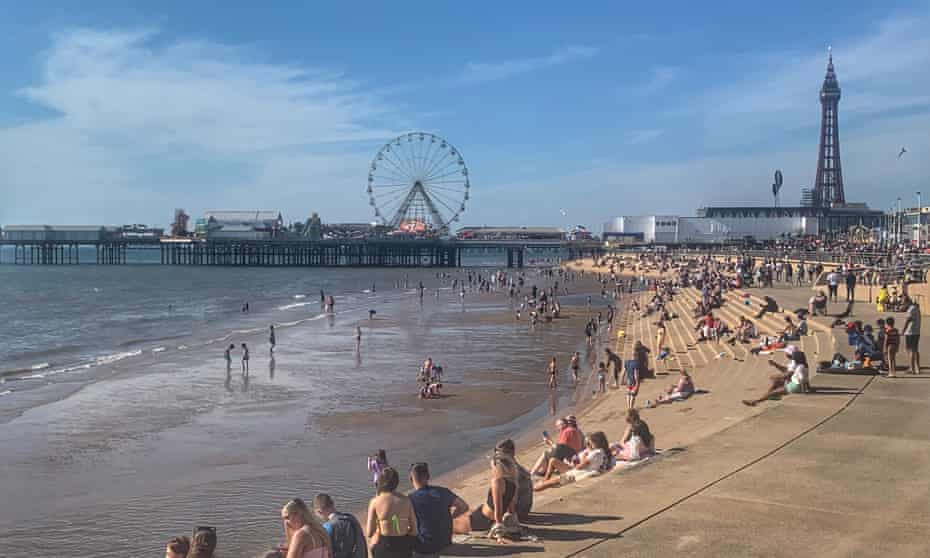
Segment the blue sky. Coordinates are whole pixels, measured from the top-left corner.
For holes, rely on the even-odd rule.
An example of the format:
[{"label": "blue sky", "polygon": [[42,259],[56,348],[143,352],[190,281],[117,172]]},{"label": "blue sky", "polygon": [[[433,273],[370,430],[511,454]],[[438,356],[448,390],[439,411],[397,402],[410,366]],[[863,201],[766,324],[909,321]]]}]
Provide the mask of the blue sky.
[{"label": "blue sky", "polygon": [[[456,143],[470,168],[472,194],[462,224],[588,225],[596,228],[613,215],[657,213],[691,215],[701,204],[768,203],[772,171],[784,170],[783,203],[797,203],[800,189],[814,180],[819,122],[818,93],[830,44],[842,90],[840,131],[847,199],[886,208],[899,196],[909,201],[919,189],[930,190],[930,3],[689,2],[661,4],[594,2],[569,7],[566,3],[438,2],[316,3],[300,2],[3,2],[0,40],[0,223],[167,224],[176,206],[196,215],[211,209],[279,208],[290,222],[317,210],[326,221],[369,221],[372,217],[365,192],[368,165],[379,146],[399,132],[430,130]],[[897,160],[902,145],[910,152]]]}]

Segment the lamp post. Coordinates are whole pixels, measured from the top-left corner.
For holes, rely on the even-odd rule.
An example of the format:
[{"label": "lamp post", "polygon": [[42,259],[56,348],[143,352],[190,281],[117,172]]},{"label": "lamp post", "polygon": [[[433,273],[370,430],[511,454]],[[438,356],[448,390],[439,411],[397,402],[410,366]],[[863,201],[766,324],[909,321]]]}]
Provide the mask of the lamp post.
[{"label": "lamp post", "polygon": [[904,228],[901,224],[901,199],[899,196],[897,203],[895,211],[895,218],[894,237],[895,245],[901,245],[901,234],[904,230]]},{"label": "lamp post", "polygon": [[921,196],[921,192],[917,190],[916,194],[917,200],[917,245],[918,251],[921,247],[922,225],[922,215]]}]

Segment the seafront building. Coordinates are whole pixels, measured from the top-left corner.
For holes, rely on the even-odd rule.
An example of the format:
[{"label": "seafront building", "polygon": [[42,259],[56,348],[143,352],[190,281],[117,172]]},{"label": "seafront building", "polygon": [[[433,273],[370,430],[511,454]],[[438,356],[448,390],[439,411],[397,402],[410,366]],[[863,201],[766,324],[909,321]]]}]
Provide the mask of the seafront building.
[{"label": "seafront building", "polygon": [[195,233],[199,238],[233,240],[267,240],[275,237],[284,229],[284,223],[281,213],[277,211],[253,210],[255,211],[207,211],[202,218],[197,220],[195,224]]},{"label": "seafront building", "polygon": [[[870,209],[865,203],[847,203],[844,192],[839,135],[839,103],[841,92],[830,51],[824,81],[820,89],[821,121],[817,168],[813,188],[802,190],[800,205],[779,207],[777,203],[772,206],[711,206],[698,209],[696,217],[685,217],[661,215],[615,217],[603,225],[603,239],[631,243],[640,242],[664,244],[680,244],[723,243],[749,239],[763,241],[813,235],[829,237],[848,233],[853,227],[874,230],[888,225],[883,211]],[[781,176],[779,171],[772,191],[777,198],[781,185]]]}]

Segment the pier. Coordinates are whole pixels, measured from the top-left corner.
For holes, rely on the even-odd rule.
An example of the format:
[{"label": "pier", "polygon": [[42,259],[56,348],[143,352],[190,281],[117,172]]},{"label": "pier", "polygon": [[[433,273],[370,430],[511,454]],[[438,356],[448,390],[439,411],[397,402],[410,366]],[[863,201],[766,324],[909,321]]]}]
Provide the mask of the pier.
[{"label": "pier", "polygon": [[[76,241],[40,240],[1,240],[0,247],[13,246],[13,261],[4,261],[0,254],[0,262],[18,265],[74,265],[78,264],[121,265],[132,263],[126,258],[129,250],[158,250],[160,265],[202,266],[313,267],[462,267],[463,254],[493,252],[506,257],[506,267],[519,268],[527,264],[527,249],[544,249],[558,251],[568,259],[604,253],[602,243],[594,241],[524,240],[384,239],[346,240],[205,240],[182,238],[163,238],[158,239],[132,239]],[[93,247],[96,258],[81,260],[80,253],[82,247]]]}]

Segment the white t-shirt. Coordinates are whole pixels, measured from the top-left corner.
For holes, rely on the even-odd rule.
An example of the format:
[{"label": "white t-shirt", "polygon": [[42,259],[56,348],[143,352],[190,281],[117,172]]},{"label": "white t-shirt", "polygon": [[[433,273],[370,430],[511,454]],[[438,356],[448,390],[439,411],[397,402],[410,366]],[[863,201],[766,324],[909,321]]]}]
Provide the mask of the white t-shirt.
[{"label": "white t-shirt", "polygon": [[588,449],[583,450],[581,454],[580,459],[587,457],[588,463],[583,470],[594,472],[600,471],[606,462],[607,457],[603,450],[598,448],[592,450]]},{"label": "white t-shirt", "polygon": [[916,304],[911,304],[907,310],[908,318],[910,322],[904,330],[902,334],[906,336],[911,335],[919,335],[921,326],[921,317],[919,309]]},{"label": "white t-shirt", "polygon": [[802,384],[808,380],[808,373],[806,365],[795,363],[791,363],[796,365],[793,368],[791,378],[791,382],[799,385]]},{"label": "white t-shirt", "polygon": [[837,286],[839,282],[840,278],[839,274],[835,272],[832,272],[827,275],[827,280],[829,285],[833,286]]}]

